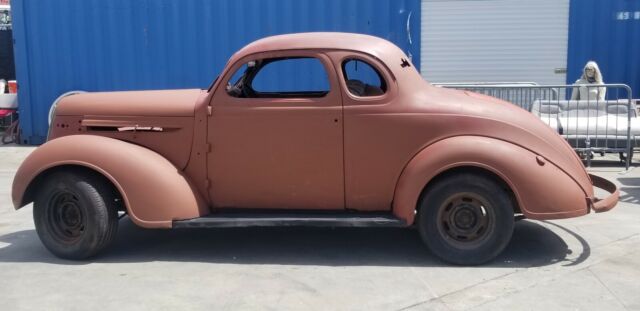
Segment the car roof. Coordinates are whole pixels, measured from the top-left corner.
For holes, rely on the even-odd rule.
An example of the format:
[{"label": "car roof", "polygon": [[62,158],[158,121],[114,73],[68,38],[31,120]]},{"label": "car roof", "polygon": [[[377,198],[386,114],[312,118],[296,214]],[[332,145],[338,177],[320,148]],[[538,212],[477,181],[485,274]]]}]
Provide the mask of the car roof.
[{"label": "car roof", "polygon": [[375,51],[379,52],[390,51],[394,51],[398,49],[393,43],[378,37],[368,35],[351,33],[331,32],[312,32],[308,33],[302,33],[279,35],[264,38],[251,43],[240,50],[237,54],[247,55],[259,52],[278,50],[305,49],[328,49],[351,50],[369,53]]},{"label": "car roof", "polygon": [[370,35],[350,33],[334,32],[310,32],[305,33],[286,34],[268,37],[252,42],[234,54],[230,59],[228,64],[233,64],[245,57],[257,53],[290,50],[335,50],[354,51],[370,55],[379,59],[390,69],[394,79],[400,79],[407,81],[403,83],[412,83],[416,81],[424,82],[416,70],[404,70],[404,63],[411,60],[400,48],[393,43],[384,39]]}]

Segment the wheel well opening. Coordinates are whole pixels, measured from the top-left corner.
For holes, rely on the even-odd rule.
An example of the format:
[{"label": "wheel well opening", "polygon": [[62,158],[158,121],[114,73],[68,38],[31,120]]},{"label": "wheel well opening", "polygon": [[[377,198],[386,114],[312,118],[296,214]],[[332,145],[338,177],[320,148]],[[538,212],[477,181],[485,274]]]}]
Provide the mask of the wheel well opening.
[{"label": "wheel well opening", "polygon": [[[424,196],[425,192],[433,185],[440,181],[457,174],[476,174],[491,179],[509,194],[515,214],[520,214],[522,213],[514,192],[511,188],[500,176],[489,170],[480,167],[472,166],[463,166],[452,168],[440,173],[431,179],[424,187],[420,195],[420,201]],[[418,208],[422,205],[419,200],[417,207]]]},{"label": "wheel well opening", "polygon": [[122,195],[114,184],[109,179],[99,172],[87,167],[79,165],[60,165],[48,169],[42,172],[31,181],[26,190],[21,203],[21,207],[27,205],[35,200],[36,191],[49,176],[57,172],[63,171],[92,176],[94,178],[101,180],[106,184],[109,185],[112,192],[112,196],[118,203],[118,211],[126,211]]}]

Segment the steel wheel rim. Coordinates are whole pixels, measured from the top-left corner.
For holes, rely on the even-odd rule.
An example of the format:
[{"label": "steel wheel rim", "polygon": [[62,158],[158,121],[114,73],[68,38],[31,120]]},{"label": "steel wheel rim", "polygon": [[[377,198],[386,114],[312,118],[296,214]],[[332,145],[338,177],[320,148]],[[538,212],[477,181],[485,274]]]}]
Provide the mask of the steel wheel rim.
[{"label": "steel wheel rim", "polygon": [[479,194],[468,192],[454,194],[448,197],[439,208],[438,215],[438,232],[451,244],[459,248],[472,248],[484,242],[492,232],[495,221],[495,214],[493,206],[483,197]]},{"label": "steel wheel rim", "polygon": [[50,198],[47,205],[47,220],[54,236],[59,241],[65,243],[73,243],[79,240],[84,232],[86,217],[78,198],[74,193],[64,190],[57,190]]}]

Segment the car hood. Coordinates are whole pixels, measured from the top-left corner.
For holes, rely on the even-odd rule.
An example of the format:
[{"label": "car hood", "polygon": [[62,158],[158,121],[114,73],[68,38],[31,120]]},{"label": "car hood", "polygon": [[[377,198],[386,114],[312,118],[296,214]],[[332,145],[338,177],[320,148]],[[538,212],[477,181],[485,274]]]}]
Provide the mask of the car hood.
[{"label": "car hood", "polygon": [[431,87],[424,93],[430,110],[439,114],[455,115],[457,129],[452,132],[462,135],[478,135],[503,140],[527,149],[554,164],[570,176],[578,183],[588,196],[594,194],[590,179],[582,162],[570,145],[550,127],[531,113],[511,103],[492,97],[472,92],[435,87]]},{"label": "car hood", "polygon": [[97,115],[98,116],[138,116],[161,117],[190,117],[194,116],[195,106],[200,95],[204,91],[197,89],[189,89],[187,90],[138,91],[93,93],[86,93],[69,96],[62,99],[56,110],[56,115],[61,116]]}]

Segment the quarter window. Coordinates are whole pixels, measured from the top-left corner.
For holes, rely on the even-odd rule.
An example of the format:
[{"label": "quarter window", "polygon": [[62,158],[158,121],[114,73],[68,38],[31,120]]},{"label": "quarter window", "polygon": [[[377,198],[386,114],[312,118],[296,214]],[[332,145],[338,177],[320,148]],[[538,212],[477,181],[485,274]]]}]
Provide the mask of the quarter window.
[{"label": "quarter window", "polygon": [[358,59],[348,59],[343,62],[342,67],[343,73],[348,90],[353,96],[366,97],[383,95],[387,90],[387,85],[383,77],[373,66],[366,62]]}]

